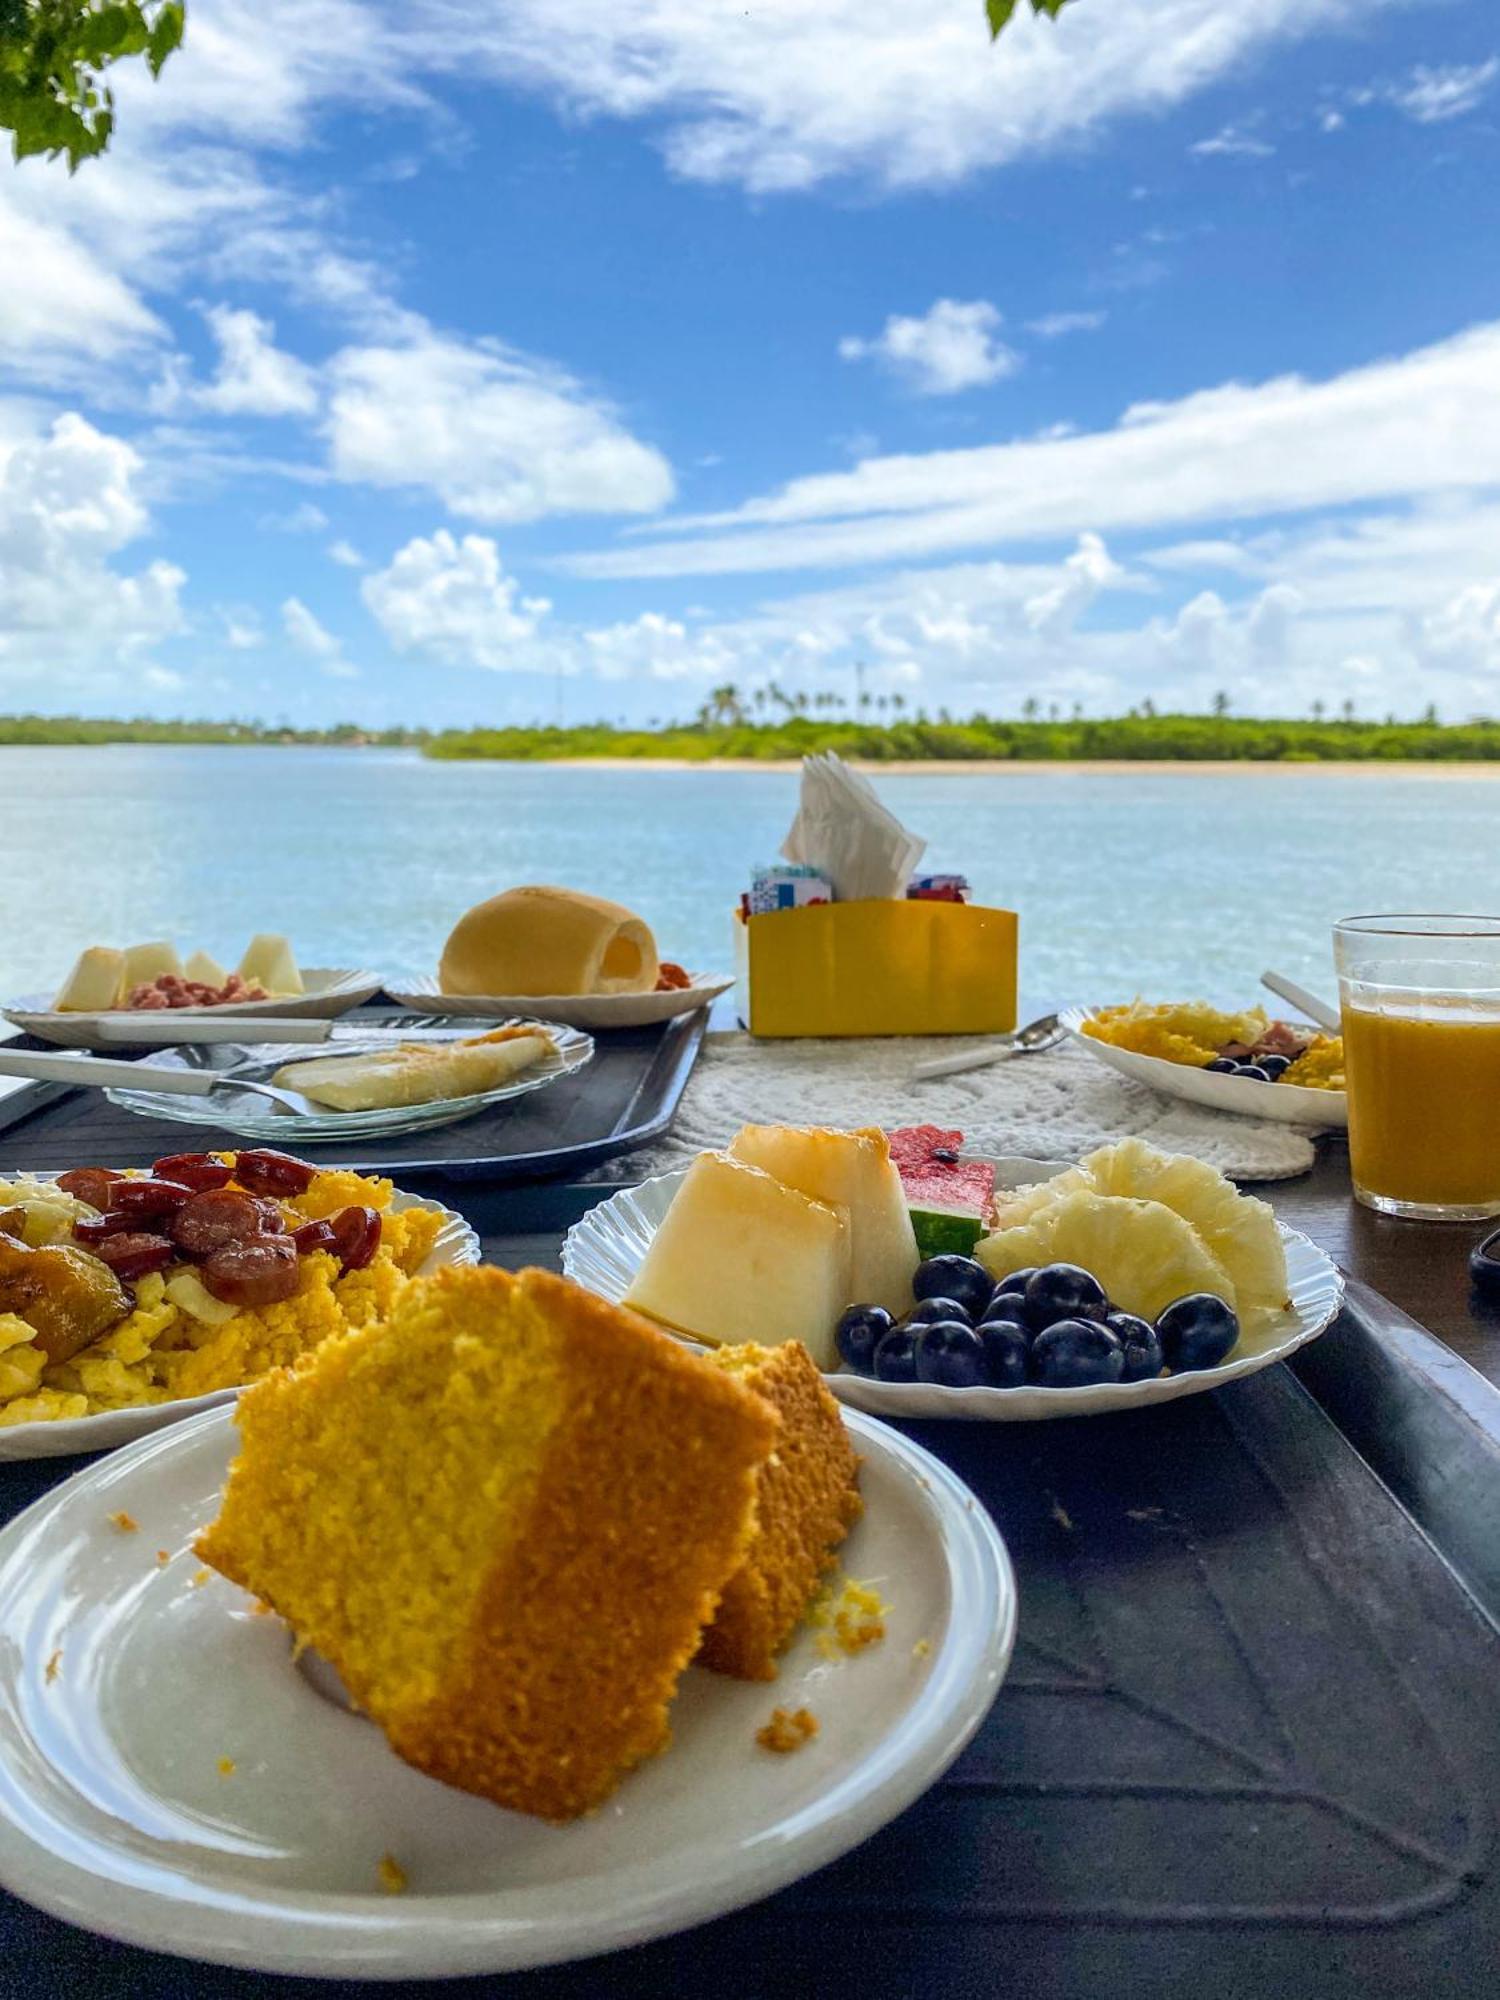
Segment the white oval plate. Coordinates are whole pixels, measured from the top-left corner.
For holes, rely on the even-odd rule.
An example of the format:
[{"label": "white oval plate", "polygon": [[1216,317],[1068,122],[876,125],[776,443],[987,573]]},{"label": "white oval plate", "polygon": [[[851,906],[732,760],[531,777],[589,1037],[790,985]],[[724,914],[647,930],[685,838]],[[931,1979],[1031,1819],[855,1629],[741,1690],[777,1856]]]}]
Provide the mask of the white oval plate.
[{"label": "white oval plate", "polygon": [[[0,1461],[64,1456],[112,1450],[234,1400],[241,1391],[233,1387],[192,1398],[126,1408],[75,1418],[37,1421],[0,1428]],[[419,1208],[441,1215],[444,1223],[417,1275],[427,1275],[447,1265],[472,1265],[480,1261],[480,1239],[463,1216],[435,1201],[395,1189],[391,1201],[392,1212]],[[35,1179],[55,1179],[54,1173],[37,1173]]]},{"label": "white oval plate", "polygon": [[[595,1048],[590,1036],[551,1022],[544,1024],[554,1050],[498,1088],[464,1097],[362,1112],[329,1111],[317,1117],[285,1110],[269,1100],[223,1092],[200,1096],[112,1087],[104,1093],[110,1101],[140,1115],[229,1131],[240,1136],[300,1146],[400,1135],[458,1122],[490,1107],[546,1087],[590,1062]],[[309,1049],[305,1054],[284,1044],[187,1044],[162,1051],[155,1060],[164,1067],[212,1070],[236,1069],[256,1080],[269,1082],[289,1063],[394,1047],[408,1037],[400,1026],[347,1034],[331,1049]],[[462,1039],[473,1030],[455,1028],[450,1031],[423,1029],[423,1039]]]},{"label": "white oval plate", "polygon": [[[1300,1233],[1281,1225],[1286,1250],[1291,1310],[1252,1342],[1243,1337],[1232,1358],[1214,1369],[1187,1371],[1147,1381],[1062,1388],[1036,1386],[952,1388],[928,1383],[888,1384],[841,1369],[825,1376],[830,1390],[843,1404],[884,1417],[1019,1421],[1095,1415],[1167,1402],[1223,1386],[1279,1361],[1326,1329],[1342,1306],[1343,1279],[1328,1258]],[[621,1302],[687,1170],[683,1169],[618,1192],[582,1218],[569,1232],[561,1252],[563,1273],[611,1302]],[[1011,1157],[995,1161],[998,1188],[1032,1185],[1063,1170],[1062,1163]]]},{"label": "white oval plate", "polygon": [[[257,1001],[233,1002],[220,1006],[148,1011],[124,1010],[109,1013],[57,1012],[46,996],[26,996],[1,1010],[4,1018],[33,1036],[58,1046],[120,1053],[124,1047],[163,1048],[179,1041],[172,1024],[185,1016],[304,1018],[334,1018],[373,998],[382,989],[382,976],[369,970],[303,968],[304,994]],[[140,1024],[128,1045],[101,1037],[97,1024],[102,1020]]]},{"label": "white oval plate", "polygon": [[1091,1017],[1092,1009],[1076,1007],[1060,1013],[1059,1020],[1078,1042],[1114,1070],[1156,1091],[1213,1110],[1267,1121],[1328,1130],[1348,1128],[1347,1098],[1345,1092],[1323,1091],[1280,1082],[1265,1083],[1134,1052],[1083,1033],[1083,1022]]},{"label": "white oval plate", "polygon": [[462,1017],[520,1015],[589,1030],[604,1030],[657,1024],[708,1004],[735,984],[733,975],[694,975],[689,988],[639,994],[568,996],[456,996],[443,994],[435,978],[424,975],[406,976],[387,986],[391,999],[418,1012],[438,1011]]},{"label": "white oval plate", "polygon": [[[397,1760],[376,1727],[323,1696],[292,1662],[287,1630],[216,1574],[195,1588],[191,1537],[212,1515],[235,1440],[227,1410],[134,1446],[62,1484],[0,1534],[0,1884],[72,1923],[144,1947],[263,1971],[370,1979],[495,1972],[583,1957],[673,1932],[756,1900],[832,1861],[897,1815],[939,1777],[977,1729],[1001,1684],[1016,1633],[1016,1589],[1007,1555],[989,1516],[947,1468],[900,1434],[855,1415],[847,1421],[863,1460],[864,1515],[842,1550],[848,1574],[872,1581],[890,1602],[885,1641],[851,1658],[822,1659],[805,1633],[787,1654],[776,1683],[745,1683],[691,1668],[674,1703],[672,1747],[632,1774],[602,1811],[558,1829],[437,1783]],[[795,1756],[767,1754],[753,1740],[775,1705],[816,1713],[821,1732]],[[387,1853],[406,1871],[406,1894],[382,1894],[376,1871]],[[123,1510],[140,1528],[123,1534],[109,1517]]]}]

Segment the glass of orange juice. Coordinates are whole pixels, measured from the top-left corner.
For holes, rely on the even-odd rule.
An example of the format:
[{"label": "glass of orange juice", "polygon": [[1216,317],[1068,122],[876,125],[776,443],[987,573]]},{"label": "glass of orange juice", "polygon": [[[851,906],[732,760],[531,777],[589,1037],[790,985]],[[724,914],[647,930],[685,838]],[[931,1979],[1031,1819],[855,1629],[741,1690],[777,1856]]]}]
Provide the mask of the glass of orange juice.
[{"label": "glass of orange juice", "polygon": [[1340,989],[1352,1176],[1357,1199],[1383,1213],[1420,1219],[1465,1220],[1500,1214],[1500,918],[1433,915],[1351,917],[1335,927],[1334,942]]}]

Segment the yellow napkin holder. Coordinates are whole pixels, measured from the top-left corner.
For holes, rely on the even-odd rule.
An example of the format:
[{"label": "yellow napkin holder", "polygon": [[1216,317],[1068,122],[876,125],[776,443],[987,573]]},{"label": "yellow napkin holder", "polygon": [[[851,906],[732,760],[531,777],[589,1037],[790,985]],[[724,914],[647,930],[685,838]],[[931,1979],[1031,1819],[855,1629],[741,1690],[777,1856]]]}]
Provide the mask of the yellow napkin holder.
[{"label": "yellow napkin holder", "polygon": [[835,1037],[1003,1033],[1016,1027],[1017,1007],[1018,919],[1014,912],[971,904],[891,899],[828,903],[734,918],[741,1013],[753,1035],[771,1037]]}]

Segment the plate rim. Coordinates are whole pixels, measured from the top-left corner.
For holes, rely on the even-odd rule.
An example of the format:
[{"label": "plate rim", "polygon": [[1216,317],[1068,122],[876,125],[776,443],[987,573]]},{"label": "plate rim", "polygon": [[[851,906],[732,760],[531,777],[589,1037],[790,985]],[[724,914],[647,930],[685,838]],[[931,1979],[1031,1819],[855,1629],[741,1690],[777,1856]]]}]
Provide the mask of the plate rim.
[{"label": "plate rim", "polygon": [[[888,1420],[1025,1422],[1108,1415],[1149,1408],[1230,1385],[1283,1360],[1328,1330],[1342,1309],[1347,1283],[1335,1263],[1309,1236],[1278,1219],[1276,1224],[1284,1245],[1310,1257],[1328,1296],[1304,1325],[1299,1323],[1268,1349],[1208,1368],[1141,1382],[1060,1387],[1026,1384],[1014,1389],[984,1386],[958,1388],[935,1384],[887,1384],[843,1370],[823,1372],[822,1379],[843,1407]],[[681,1182],[689,1168],[679,1167],[613,1191],[567,1230],[560,1257],[564,1275],[590,1288],[578,1274],[572,1250],[576,1237],[589,1229],[593,1217],[646,1188]],[[969,1156],[999,1166],[1032,1166],[1045,1170],[1044,1179],[1061,1170],[1058,1162],[1025,1155]],[[689,1347],[698,1344],[676,1334]],[[1026,1403],[1010,1400],[1025,1395]]]},{"label": "plate rim", "polygon": [[491,995],[450,995],[443,993],[434,973],[396,974],[397,983],[387,983],[384,990],[400,1005],[414,997],[430,1012],[433,999],[443,1002],[461,1001],[467,1006],[499,1007],[522,1013],[526,1007],[639,1002],[701,991],[705,1000],[735,985],[736,974],[693,973],[688,988],[673,988],[636,993],[605,994]]},{"label": "plate rim", "polygon": [[[172,1399],[164,1403],[124,1406],[118,1410],[89,1413],[79,1418],[35,1419],[23,1424],[0,1428],[0,1465],[97,1453],[113,1456],[151,1437],[234,1402],[248,1384],[241,1384],[189,1398]],[[476,1264],[482,1260],[482,1240],[466,1216],[432,1196],[413,1194],[393,1184],[391,1210],[418,1208],[442,1214],[446,1227],[458,1226],[453,1256],[432,1269]],[[73,1442],[79,1426],[99,1425],[129,1415],[134,1411],[159,1417],[151,1430],[114,1446],[84,1440]],[[70,1169],[26,1169],[23,1178],[49,1180]],[[45,1440],[56,1448],[34,1450],[16,1449],[29,1443],[41,1444]],[[429,1261],[425,1259],[416,1276],[428,1274]],[[163,1414],[174,1409],[181,1413],[170,1417]]]},{"label": "plate rim", "polygon": [[[719,1851],[709,1874],[648,1887],[649,1860],[623,1877],[624,1893],[599,1912],[531,1920],[493,1907],[496,1897],[482,1892],[396,1899],[377,1911],[372,1899],[312,1891],[283,1893],[253,1915],[244,1910],[242,1893],[121,1882],[55,1850],[16,1817],[14,1793],[26,1794],[9,1771],[0,1739],[0,1884],[23,1900],[96,1935],[179,1958],[266,1972],[383,1981],[507,1971],[582,1960],[689,1929],[759,1900],[833,1862],[894,1819],[941,1778],[982,1724],[1010,1668],[1020,1604],[1014,1566],[993,1516],[952,1469],[918,1443],[867,1413],[845,1409],[844,1420],[865,1453],[879,1453],[916,1488],[928,1531],[947,1563],[952,1584],[949,1621],[927,1678],[906,1711],[898,1749],[888,1734],[840,1773],[798,1817],[807,1822],[785,1837]],[[0,1576],[49,1517],[156,1454],[190,1450],[210,1428],[229,1426],[233,1413],[221,1407],[139,1441],[63,1480],[0,1529]],[[275,1949],[256,1949],[257,1935],[269,1930]],[[400,1957],[373,1957],[396,1946]]]},{"label": "plate rim", "polygon": [[[1082,1044],[1099,1060],[1124,1075],[1134,1075],[1133,1067],[1119,1059],[1126,1056],[1133,1063],[1150,1065],[1149,1076],[1137,1079],[1180,1101],[1233,1116],[1316,1129],[1338,1130],[1347,1125],[1347,1091],[1317,1091],[1301,1085],[1280,1085],[1290,1115],[1283,1115],[1227,1104],[1211,1104],[1184,1091],[1177,1073],[1193,1067],[1140,1051],[1124,1049],[1083,1032],[1082,1023],[1097,1016],[1098,1007],[1074,1005],[1060,1011],[1058,1020],[1075,1042]],[[1226,1076],[1222,1082],[1231,1085],[1244,1080]]]}]

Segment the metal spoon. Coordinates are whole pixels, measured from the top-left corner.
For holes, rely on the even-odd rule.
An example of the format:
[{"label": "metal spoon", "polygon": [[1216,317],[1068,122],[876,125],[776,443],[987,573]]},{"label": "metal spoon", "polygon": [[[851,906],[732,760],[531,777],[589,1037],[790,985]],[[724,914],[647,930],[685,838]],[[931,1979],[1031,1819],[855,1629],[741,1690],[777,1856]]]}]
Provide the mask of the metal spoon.
[{"label": "metal spoon", "polygon": [[246,1092],[266,1098],[299,1116],[326,1116],[328,1109],[301,1093],[227,1072],[170,1068],[149,1063],[101,1058],[88,1055],[41,1053],[0,1048],[0,1074],[88,1087],[160,1090],[183,1095],[204,1096],[223,1090]]},{"label": "metal spoon", "polygon": [[1066,1032],[1061,1026],[1055,1012],[1027,1024],[1002,1041],[955,1055],[935,1058],[916,1065],[912,1072],[912,1081],[919,1081],[963,1073],[991,1065],[1017,1055],[1041,1052],[1054,1046],[1063,1039]]}]

